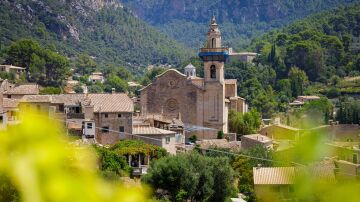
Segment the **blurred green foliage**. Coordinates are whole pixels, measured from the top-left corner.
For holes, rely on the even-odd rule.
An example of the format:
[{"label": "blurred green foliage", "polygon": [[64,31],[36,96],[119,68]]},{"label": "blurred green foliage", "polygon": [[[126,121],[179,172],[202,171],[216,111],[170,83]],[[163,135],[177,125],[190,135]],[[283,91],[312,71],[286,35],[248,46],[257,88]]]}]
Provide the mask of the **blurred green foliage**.
[{"label": "blurred green foliage", "polygon": [[[21,201],[112,201],[149,201],[146,189],[140,186],[125,186],[115,182],[111,183],[104,180],[97,173],[97,165],[96,154],[85,146],[74,146],[67,141],[61,126],[45,115],[39,115],[28,111],[23,113],[20,118],[21,122],[19,125],[9,126],[6,132],[1,132],[0,139],[0,173],[2,177],[1,184],[6,183],[14,185],[14,190],[10,187],[6,187],[9,191],[5,190],[6,193],[10,200],[16,200],[18,197],[13,197],[18,191]],[[3,176],[9,180],[4,180]],[[0,191],[4,191],[3,187]]]}]

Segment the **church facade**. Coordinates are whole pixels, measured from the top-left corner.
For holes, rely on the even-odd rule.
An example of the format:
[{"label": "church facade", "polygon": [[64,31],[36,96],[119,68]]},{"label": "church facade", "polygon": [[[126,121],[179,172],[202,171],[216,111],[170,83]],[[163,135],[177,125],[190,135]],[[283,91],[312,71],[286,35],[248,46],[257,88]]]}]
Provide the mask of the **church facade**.
[{"label": "church facade", "polygon": [[163,114],[166,116],[174,118],[179,118],[187,125],[194,129],[186,132],[187,138],[195,133],[199,139],[207,139],[216,138],[218,130],[228,134],[228,113],[230,109],[240,112],[247,112],[247,107],[244,99],[237,96],[237,83],[236,79],[224,79],[224,65],[229,55],[229,49],[221,46],[221,33],[215,18],[213,15],[209,28],[206,47],[200,49],[199,57],[204,61],[204,78],[197,77],[195,67],[190,64],[184,68],[186,72],[182,73],[174,69],[170,69],[157,76],[151,84],[140,90],[141,109],[141,113],[145,115],[156,114]]}]

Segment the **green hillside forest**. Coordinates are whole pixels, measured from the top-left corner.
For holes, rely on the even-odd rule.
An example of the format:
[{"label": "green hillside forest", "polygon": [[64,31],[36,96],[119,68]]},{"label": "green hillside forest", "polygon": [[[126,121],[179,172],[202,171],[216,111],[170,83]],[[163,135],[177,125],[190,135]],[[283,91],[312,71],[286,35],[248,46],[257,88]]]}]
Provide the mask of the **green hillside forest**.
[{"label": "green hillside forest", "polygon": [[180,0],[173,1],[165,0],[119,0],[123,3],[131,8],[137,16],[150,24],[155,26],[171,37],[182,43],[194,48],[198,48],[202,45],[211,14],[215,14],[221,26],[225,44],[233,47],[237,49],[242,49],[246,47],[253,38],[273,29],[280,28],[298,19],[301,19],[315,13],[341,6],[347,6],[360,0],[266,0]]},{"label": "green hillside forest", "polygon": [[3,49],[15,41],[24,38],[33,38],[47,48],[65,55],[70,58],[77,57],[79,53],[89,55],[97,61],[101,63],[121,64],[134,67],[141,65],[154,64],[176,64],[182,61],[194,53],[166,36],[137,18],[133,16],[132,12],[125,8],[119,3],[113,0],[100,0],[96,1],[86,0],[81,1],[73,0],[60,1],[54,0],[39,0],[35,1],[21,0],[2,0],[0,3],[0,48]]}]

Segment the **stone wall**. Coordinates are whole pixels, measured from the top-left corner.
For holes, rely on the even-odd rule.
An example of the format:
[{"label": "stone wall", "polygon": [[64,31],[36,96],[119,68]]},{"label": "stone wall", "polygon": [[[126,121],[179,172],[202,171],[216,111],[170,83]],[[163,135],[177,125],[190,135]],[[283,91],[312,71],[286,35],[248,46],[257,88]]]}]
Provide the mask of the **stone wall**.
[{"label": "stone wall", "polygon": [[181,113],[182,121],[185,123],[197,124],[196,102],[199,96],[198,94],[199,92],[197,87],[189,83],[185,76],[181,74],[174,70],[169,70],[164,74],[157,78],[153,83],[143,90],[142,89],[141,94],[142,114],[165,114],[169,117],[176,118],[178,117],[179,113]]},{"label": "stone wall", "polygon": [[[132,113],[124,113],[118,112],[120,113],[95,113],[94,115],[95,119],[96,133],[96,140],[101,144],[113,144],[120,140],[125,138],[125,134],[132,134]],[[109,132],[107,133],[102,132],[101,128],[105,126],[109,126]],[[124,134],[120,134],[119,130],[120,126],[124,126]],[[121,114],[121,117],[118,117],[118,114]],[[106,119],[105,114],[107,114],[107,118]]]}]

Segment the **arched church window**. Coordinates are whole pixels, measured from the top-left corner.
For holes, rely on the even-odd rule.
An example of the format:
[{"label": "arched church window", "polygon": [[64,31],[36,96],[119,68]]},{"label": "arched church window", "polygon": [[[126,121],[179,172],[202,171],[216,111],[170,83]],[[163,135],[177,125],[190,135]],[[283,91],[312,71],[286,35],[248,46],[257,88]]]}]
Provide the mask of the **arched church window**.
[{"label": "arched church window", "polygon": [[216,69],[215,65],[211,65],[210,70],[210,78],[216,78]]},{"label": "arched church window", "polygon": [[216,46],[216,42],[215,38],[212,38],[212,48],[215,48]]}]

